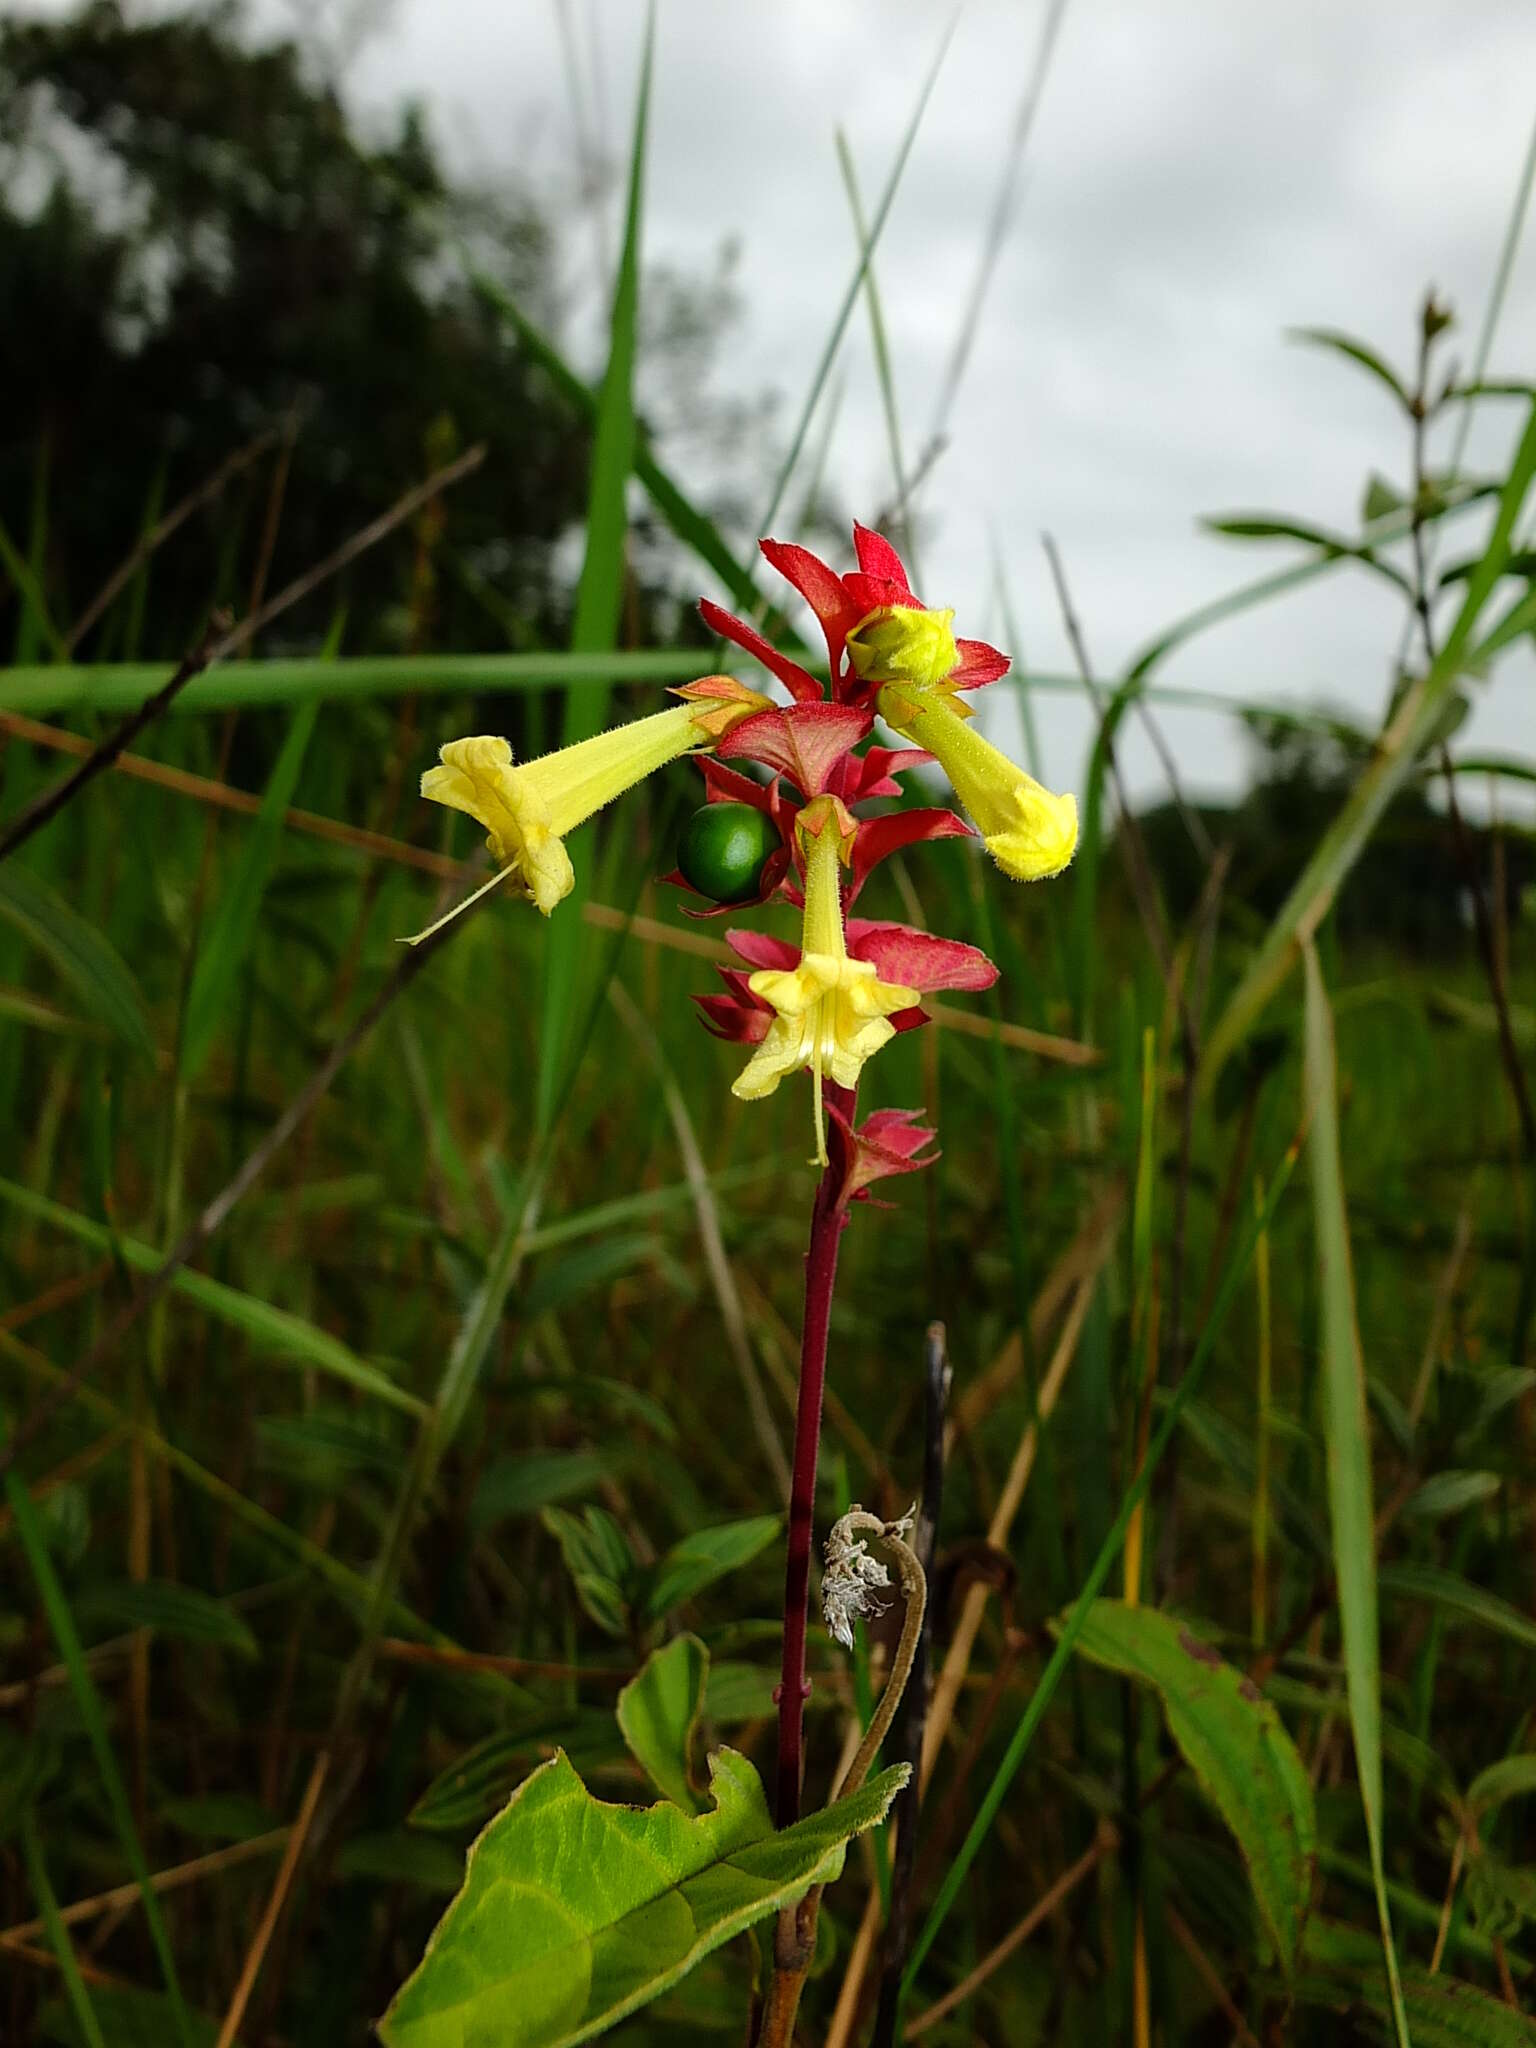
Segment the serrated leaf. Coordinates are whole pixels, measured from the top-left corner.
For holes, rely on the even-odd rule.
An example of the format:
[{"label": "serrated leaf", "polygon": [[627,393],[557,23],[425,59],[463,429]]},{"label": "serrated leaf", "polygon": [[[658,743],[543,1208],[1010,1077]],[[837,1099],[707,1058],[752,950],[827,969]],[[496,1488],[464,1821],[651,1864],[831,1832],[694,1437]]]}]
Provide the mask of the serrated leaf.
[{"label": "serrated leaf", "polygon": [[658,1619],[723,1576],[749,1561],[778,1536],[782,1520],[777,1516],[759,1516],[694,1532],[671,1549],[655,1566],[644,1608],[649,1618]]},{"label": "serrated leaf", "polygon": [[747,1927],[841,1873],[847,1840],[879,1822],[908,1774],[903,1766],[886,1772],[848,1799],[775,1833],[758,1775],[746,1758],[724,1749],[711,1758],[713,1810],[693,1819],[664,1801],[644,1810],[595,1801],[562,1752],[533,1774],[470,1849],[465,1884],[431,1939],[425,1958],[378,2026],[389,2048],[574,2048],[675,1985],[697,1962]]},{"label": "serrated leaf", "polygon": [[31,945],[43,954],[91,1011],[114,1035],[148,1058],[153,1058],[154,1045],[144,1000],[134,977],[107,938],[29,869],[11,860],[0,868],[0,916],[16,928]]},{"label": "serrated leaf", "polygon": [[589,1451],[536,1451],[499,1459],[489,1466],[478,1484],[469,1511],[469,1527],[476,1537],[508,1517],[533,1513],[578,1494],[590,1491],[615,1470],[618,1462],[609,1452]]},{"label": "serrated leaf", "polygon": [[1162,1699],[1171,1735],[1237,1841],[1248,1867],[1257,1903],[1287,1973],[1294,1967],[1309,1905],[1316,1839],[1315,1814],[1308,1775],[1273,1704],[1239,1671],[1177,1619],[1159,1611],[1101,1599],[1091,1608],[1075,1647],[1092,1662],[1153,1686]]},{"label": "serrated leaf", "polygon": [[149,1628],[162,1635],[229,1649],[249,1658],[258,1655],[258,1643],[248,1624],[223,1602],[199,1590],[177,1582],[150,1580],[93,1586],[76,1597],[76,1612],[82,1619],[121,1630]]},{"label": "serrated leaf", "polygon": [[696,1636],[684,1633],[649,1657],[639,1673],[617,1696],[616,1717],[627,1746],[660,1792],[687,1813],[697,1813],[702,1805],[691,1783],[690,1762],[692,1747],[703,1709],[709,1666],[709,1652]]}]

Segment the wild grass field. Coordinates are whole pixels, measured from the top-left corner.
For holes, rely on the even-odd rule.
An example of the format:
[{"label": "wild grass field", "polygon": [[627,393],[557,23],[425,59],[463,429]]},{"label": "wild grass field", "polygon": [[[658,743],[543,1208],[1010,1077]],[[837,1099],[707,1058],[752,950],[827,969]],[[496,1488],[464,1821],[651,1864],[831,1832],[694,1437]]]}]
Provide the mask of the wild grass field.
[{"label": "wild grass field", "polygon": [[[1081,838],[1063,875],[1018,885],[969,836],[907,849],[875,873],[857,911],[981,947],[1002,970],[986,993],[943,993],[863,1074],[858,1109],[921,1108],[941,1156],[850,1211],[832,1304],[814,1543],[856,1502],[890,1525],[919,1503],[927,1633],[908,1675],[897,1585],[842,1648],[812,1608],[801,1830],[773,1824],[786,1521],[816,1167],[805,1078],[758,1102],[731,1095],[745,1053],[700,1028],[738,920],[798,944],[794,902],[697,922],[665,877],[705,784],[679,759],[569,839],[576,885],[548,918],[503,888],[420,950],[400,945],[491,875],[475,828],[415,793],[444,742],[505,733],[519,761],[661,709],[667,684],[764,673],[692,611],[707,593],[822,674],[815,619],[753,566],[760,531],[853,566],[809,430],[780,450],[773,509],[705,506],[661,463],[634,394],[642,316],[647,83],[641,77],[604,359],[591,379],[568,360],[540,296],[540,229],[446,190],[419,133],[370,154],[293,60],[192,21],[139,25],[105,9],[0,33],[13,150],[33,101],[117,151],[179,237],[216,219],[230,251],[126,369],[113,294],[133,296],[135,248],[59,186],[41,214],[0,218],[3,273],[41,316],[14,336],[0,503],[0,1422],[0,2039],[71,2044],[362,2044],[420,1962],[483,1828],[479,1932],[460,1911],[384,2036],[415,2048],[681,2041],[1406,2044],[1500,2048],[1536,2042],[1535,1122],[1534,841],[1489,794],[1536,780],[1536,752],[1490,760],[1457,740],[1468,701],[1529,682],[1504,666],[1536,630],[1536,386],[1499,312],[1526,218],[1532,163],[1512,193],[1501,268],[1453,344],[1430,292],[1402,350],[1319,333],[1342,378],[1389,386],[1402,426],[1396,479],[1367,479],[1358,533],[1323,532],[1304,508],[1228,523],[1255,572],[1119,673],[1055,676],[1009,675],[1027,746],[1041,692],[1081,692],[1097,735],[1075,783]],[[1394,582],[1396,686],[1374,733],[1302,705],[1227,699],[1253,735],[1254,786],[1240,804],[1127,806],[1115,747],[1160,715],[1169,653],[1219,622],[1239,648],[1296,589],[1356,575]],[[877,348],[881,193],[801,424],[842,346]],[[906,1684],[879,1766],[917,1766],[889,1819],[894,1777],[831,1801],[895,1662]],[[596,1803],[664,1801],[643,1883]],[[1497,471],[1461,468],[1462,422],[1476,404],[1507,426]],[[717,1798],[769,1803],[708,1849],[709,1753]],[[318,196],[312,227],[268,203],[288,178]],[[582,1782],[538,1833],[557,1753]],[[253,312],[276,277],[304,280],[259,334]],[[376,333],[338,398],[348,333]],[[898,494],[886,526],[899,547],[920,536]]]}]

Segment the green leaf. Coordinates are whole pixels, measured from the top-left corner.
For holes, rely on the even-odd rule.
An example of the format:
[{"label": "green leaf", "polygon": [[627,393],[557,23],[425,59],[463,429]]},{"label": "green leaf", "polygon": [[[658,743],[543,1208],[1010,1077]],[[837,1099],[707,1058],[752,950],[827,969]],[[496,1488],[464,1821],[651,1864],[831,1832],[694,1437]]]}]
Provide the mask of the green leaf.
[{"label": "green leaf", "polygon": [[692,1746],[701,1718],[709,1669],[709,1653],[697,1637],[684,1633],[650,1656],[638,1675],[619,1692],[616,1709],[619,1727],[630,1750],[660,1792],[687,1813],[698,1813],[702,1803],[692,1788],[690,1765]]},{"label": "green leaf", "polygon": [[645,1810],[609,1805],[593,1799],[562,1752],[534,1773],[470,1850],[465,1885],[431,1939],[425,1958],[378,2026],[387,2048],[563,2048],[590,2039],[676,1984],[701,1959],[749,1926],[841,1874],[847,1840],[879,1822],[908,1775],[904,1766],[883,1773],[858,1793],[776,1834],[758,1777],[749,1762],[727,1748],[711,1758],[712,1810],[695,1819],[663,1801]]},{"label": "green leaf", "polygon": [[1246,540],[1288,539],[1300,542],[1319,551],[1325,560],[1353,559],[1370,568],[1406,592],[1412,590],[1408,578],[1391,564],[1378,557],[1371,547],[1305,521],[1284,516],[1241,514],[1205,518],[1201,523],[1210,531],[1223,537]]},{"label": "green leaf", "polygon": [[171,1945],[108,1730],[101,1701],[87,1666],[71,1609],[47,1551],[34,1501],[14,1465],[4,1474],[4,1490],[13,1521],[68,1676],[74,1700],[89,1741],[120,1842],[138,1887],[151,1939],[167,1989],[171,2024],[160,2039],[175,2035],[184,2048],[191,2048],[195,2037],[189,2012],[182,1995]]},{"label": "green leaf", "polygon": [[655,1567],[644,1607],[649,1618],[658,1619],[720,1578],[748,1561],[777,1538],[782,1524],[779,1516],[759,1516],[694,1532],[666,1553]]},{"label": "green leaf", "polygon": [[1459,1619],[1473,1623],[1529,1648],[1536,1648],[1536,1622],[1504,1600],[1456,1574],[1437,1567],[1411,1563],[1396,1563],[1381,1567],[1378,1575],[1381,1593],[1395,1597],[1426,1602]]},{"label": "green leaf", "polygon": [[279,1829],[283,1822],[256,1798],[240,1793],[219,1793],[197,1797],[160,1799],[157,1812],[182,1832],[199,1839],[227,1842],[249,1841]]},{"label": "green leaf", "polygon": [[617,1522],[604,1510],[588,1506],[581,1521],[557,1507],[545,1508],[540,1519],[557,1540],[585,1611],[608,1633],[621,1638],[628,1634],[630,1587],[636,1572],[635,1558]]},{"label": "green leaf", "polygon": [[1365,344],[1338,330],[1311,326],[1289,329],[1289,339],[1327,349],[1344,356],[1366,370],[1390,391],[1406,412],[1409,408],[1409,395],[1401,379],[1379,355]]},{"label": "green leaf", "polygon": [[220,895],[199,951],[183,1016],[180,1063],[182,1080],[191,1082],[203,1066],[253,944],[262,899],[279,854],[284,830],[284,815],[292,803],[298,777],[320,707],[319,698],[300,704],[292,719],[255,820],[233,872]]},{"label": "green leaf", "polygon": [[29,1882],[60,1971],[70,2010],[86,2048],[106,2048],[90,1996],[82,1977],[67,1924],[62,1917],[47,1869],[34,1815],[29,1809],[22,1818],[21,1841]]},{"label": "green leaf", "polygon": [[1403,1513],[1409,1517],[1431,1520],[1459,1513],[1495,1495],[1503,1483],[1498,1473],[1484,1470],[1447,1470],[1431,1475],[1404,1503]]},{"label": "green leaf", "polygon": [[[1536,2048],[1536,2023],[1477,1986],[1413,1968],[1405,1974],[1404,1994],[1414,2048]],[[1361,1978],[1360,1993],[1378,2011],[1381,2039],[1390,2039],[1379,1985],[1370,1978]]]},{"label": "green leaf", "polygon": [[258,1642],[247,1623],[225,1603],[197,1589],[180,1583],[152,1580],[95,1586],[77,1596],[76,1609],[84,1621],[104,1622],[120,1630],[147,1628],[178,1639],[230,1649],[246,1657],[258,1655]]},{"label": "green leaf", "polygon": [[31,870],[13,860],[0,867],[0,916],[17,928],[31,945],[44,954],[97,1018],[133,1049],[152,1059],[154,1046],[144,999],[133,976],[109,941]]},{"label": "green leaf", "polygon": [[541,1711],[475,1745],[430,1784],[407,1816],[409,1826],[431,1831],[456,1832],[479,1825],[505,1801],[527,1773],[527,1762],[540,1741],[570,1729],[572,1717],[568,1708],[554,1708]]},{"label": "green leaf", "polygon": [[1308,1775],[1273,1704],[1216,1651],[1169,1614],[1101,1599],[1092,1606],[1075,1647],[1092,1662],[1153,1686],[1162,1699],[1172,1737],[1238,1842],[1249,1871],[1255,1897],[1286,1974],[1294,1967],[1309,1906],[1316,1841],[1315,1814]]},{"label": "green leaf", "polygon": [[506,1518],[530,1514],[593,1489],[614,1472],[620,1462],[611,1452],[589,1451],[534,1451],[500,1459],[488,1466],[475,1491],[468,1513],[469,1528],[476,1537]]},{"label": "green leaf", "polygon": [[567,1302],[582,1299],[600,1292],[614,1279],[656,1256],[657,1246],[653,1232],[608,1235],[555,1261],[546,1261],[521,1296],[518,1306],[522,1320],[529,1325]]},{"label": "green leaf", "polygon": [[1333,1022],[1314,946],[1305,945],[1305,1100],[1311,1123],[1309,1143],[1319,1283],[1328,1500],[1349,1708],[1388,1981],[1400,2048],[1409,2048],[1383,1865],[1380,1670],[1370,1442],[1365,1393],[1365,1373],[1357,1321],[1340,1143]]},{"label": "green leaf", "polygon": [[[201,1273],[181,1267],[172,1278],[170,1289],[242,1332],[273,1355],[309,1365],[406,1412],[421,1415],[426,1405],[331,1335],[299,1317]],[[151,1274],[163,1264],[163,1254],[152,1246],[109,1230],[105,1225],[12,1182],[0,1178],[0,1202],[65,1231],[92,1248],[119,1256],[130,1269]]]},{"label": "green leaf", "polygon": [[1373,471],[1368,479],[1362,500],[1361,514],[1362,522],[1369,525],[1405,510],[1406,502],[1400,492],[1378,474]]},{"label": "green leaf", "polygon": [[1536,1753],[1527,1752],[1507,1757],[1492,1765],[1479,1774],[1468,1788],[1467,1801],[1471,1808],[1481,1816],[1510,1798],[1536,1792]]},{"label": "green leaf", "polygon": [[[91,1987],[91,2001],[107,2048],[163,2048],[172,2035],[175,2012],[166,1996],[122,1985],[97,1983]],[[80,2032],[71,2015],[52,2002],[38,2014],[38,2038],[68,2048],[86,2048],[87,2038]],[[214,2048],[220,2031],[219,2022],[198,2011],[188,2014],[190,2048]]]}]

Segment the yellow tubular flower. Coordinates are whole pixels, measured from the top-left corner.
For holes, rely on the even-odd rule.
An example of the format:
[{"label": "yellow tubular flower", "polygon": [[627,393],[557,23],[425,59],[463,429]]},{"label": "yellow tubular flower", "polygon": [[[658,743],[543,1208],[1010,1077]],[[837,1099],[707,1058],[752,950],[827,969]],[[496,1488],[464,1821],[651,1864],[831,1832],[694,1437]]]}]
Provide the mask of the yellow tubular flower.
[{"label": "yellow tubular flower", "polygon": [[733,722],[768,707],[769,699],[722,678],[710,678],[679,691],[690,701],[517,765],[507,741],[499,736],[474,736],[450,742],[440,749],[440,764],[422,775],[420,795],[473,816],[487,831],[487,845],[499,869],[489,884],[408,943],[420,943],[492,887],[510,879],[547,917],[574,887],[574,873],[563,841],[566,835],[646,776],[687,753],[710,746]]},{"label": "yellow tubular flower", "polygon": [[732,1085],[736,1096],[753,1100],[773,1093],[785,1076],[806,1067],[812,1072],[817,1164],[827,1165],[822,1075],[847,1089],[856,1086],[861,1066],[895,1034],[889,1016],[919,1003],[918,990],[879,981],[874,965],[848,957],[841,906],[841,866],[845,855],[844,834],[836,800],[822,797],[805,808],[798,825],[806,851],[805,904],[801,962],[794,970],[760,970],[749,978],[748,987],[778,1013],[751,1060]]},{"label": "yellow tubular flower", "polygon": [[898,685],[882,688],[877,702],[882,717],[896,730],[933,755],[945,770],[961,802],[981,832],[987,849],[1003,872],[1017,880],[1043,879],[1062,872],[1072,860],[1078,837],[1077,807],[1072,794],[1054,795],[979,735],[950,694]]}]

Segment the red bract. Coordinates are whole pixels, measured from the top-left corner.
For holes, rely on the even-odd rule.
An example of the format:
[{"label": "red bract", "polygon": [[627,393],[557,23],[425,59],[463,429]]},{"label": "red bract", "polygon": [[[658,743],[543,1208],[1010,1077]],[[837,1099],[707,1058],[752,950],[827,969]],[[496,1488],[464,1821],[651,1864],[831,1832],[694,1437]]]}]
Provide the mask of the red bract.
[{"label": "red bract", "polygon": [[852,1201],[863,1201],[882,1208],[893,1206],[870,1196],[870,1186],[884,1178],[923,1170],[939,1159],[935,1130],[916,1121],[922,1112],[894,1109],[877,1111],[856,1128],[834,1103],[828,1111],[832,1128],[833,1171],[838,1181],[837,1208],[844,1212]]}]

